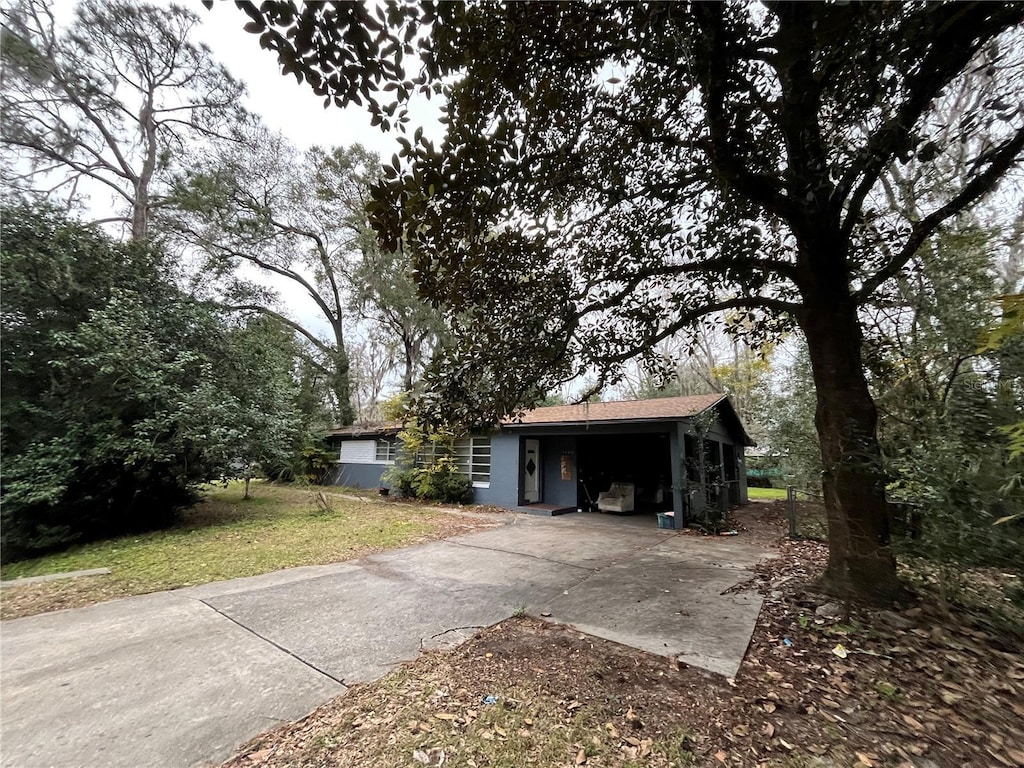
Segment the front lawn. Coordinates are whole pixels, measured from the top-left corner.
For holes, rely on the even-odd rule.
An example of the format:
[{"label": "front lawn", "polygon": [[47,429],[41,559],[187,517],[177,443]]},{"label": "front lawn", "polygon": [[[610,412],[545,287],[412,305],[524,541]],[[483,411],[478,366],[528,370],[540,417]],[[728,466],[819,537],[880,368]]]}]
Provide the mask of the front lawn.
[{"label": "front lawn", "polygon": [[[180,523],[171,529],[83,545],[61,553],[4,565],[0,573],[4,580],[62,572],[108,567],[111,574],[3,588],[0,617],[4,619],[98,602],[107,599],[260,574],[284,568],[336,562],[429,539],[440,538],[488,523],[426,507],[381,501],[368,494],[364,500],[345,498],[340,489],[314,489],[254,484],[254,498],[243,502],[241,484],[232,484],[225,488],[210,488],[202,502],[184,512]],[[314,496],[321,490],[331,509],[321,512]]]},{"label": "front lawn", "polygon": [[772,488],[748,487],[748,498],[754,500],[784,500],[787,498],[786,493],[786,489]]}]

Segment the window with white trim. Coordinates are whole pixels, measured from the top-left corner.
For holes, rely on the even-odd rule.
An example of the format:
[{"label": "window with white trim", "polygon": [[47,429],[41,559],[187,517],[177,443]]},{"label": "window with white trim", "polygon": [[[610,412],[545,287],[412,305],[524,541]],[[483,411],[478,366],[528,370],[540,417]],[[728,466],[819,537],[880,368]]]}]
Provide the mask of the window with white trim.
[{"label": "window with white trim", "polygon": [[446,446],[431,442],[426,440],[420,447],[416,455],[416,464],[421,467],[433,465],[438,459],[448,455],[449,452]]},{"label": "window with white trim", "polygon": [[491,460],[491,444],[490,437],[469,437],[456,440],[454,444],[454,458],[459,472],[469,477],[475,487],[489,487]]},{"label": "window with white trim", "polygon": [[377,463],[387,463],[392,464],[395,462],[397,454],[397,441],[393,439],[378,439],[376,442],[376,448],[375,457]]}]

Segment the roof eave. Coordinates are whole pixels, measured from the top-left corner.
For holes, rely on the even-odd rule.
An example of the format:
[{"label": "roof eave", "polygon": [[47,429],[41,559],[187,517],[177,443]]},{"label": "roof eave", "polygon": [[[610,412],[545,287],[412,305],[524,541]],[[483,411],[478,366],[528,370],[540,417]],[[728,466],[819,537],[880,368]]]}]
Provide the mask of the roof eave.
[{"label": "roof eave", "polygon": [[536,427],[582,427],[594,425],[607,425],[654,422],[672,422],[692,418],[697,414],[685,416],[660,416],[605,419],[591,419],[568,421],[522,422],[511,422],[500,425],[502,429],[508,428],[512,429]]}]

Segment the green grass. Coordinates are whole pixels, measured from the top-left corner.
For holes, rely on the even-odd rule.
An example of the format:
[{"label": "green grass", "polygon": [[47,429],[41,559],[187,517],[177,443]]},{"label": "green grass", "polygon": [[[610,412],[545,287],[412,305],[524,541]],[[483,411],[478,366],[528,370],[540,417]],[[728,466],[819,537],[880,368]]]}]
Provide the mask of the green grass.
[{"label": "green grass", "polygon": [[[450,514],[411,505],[384,503],[368,495],[364,501],[342,498],[338,489],[306,489],[253,483],[253,499],[242,501],[242,484],[234,483],[225,488],[210,488],[200,503],[184,512],[178,525],[167,530],[82,545],[60,553],[3,565],[0,576],[6,579],[104,567],[111,568],[111,575],[5,588],[2,605],[4,618],[106,599],[264,573],[288,567],[336,562],[371,552],[401,546],[426,538],[453,522]],[[323,490],[331,508],[327,513],[317,509],[315,491]],[[42,604],[24,608],[23,602]],[[33,592],[18,600],[20,592]]]},{"label": "green grass", "polygon": [[751,499],[776,500],[786,500],[786,489],[770,488],[748,487],[748,497]]}]

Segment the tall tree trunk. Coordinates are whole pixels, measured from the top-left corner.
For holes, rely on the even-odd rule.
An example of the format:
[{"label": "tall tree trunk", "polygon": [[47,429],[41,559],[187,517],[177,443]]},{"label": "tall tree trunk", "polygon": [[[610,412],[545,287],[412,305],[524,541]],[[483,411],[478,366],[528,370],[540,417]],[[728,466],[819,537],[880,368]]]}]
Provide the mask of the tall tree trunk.
[{"label": "tall tree trunk", "polygon": [[825,576],[826,586],[838,595],[863,598],[878,602],[888,602],[902,593],[890,541],[889,510],[885,495],[885,480],[877,434],[877,411],[868,389],[861,356],[862,334],[855,302],[850,293],[845,271],[837,267],[830,253],[805,273],[804,295],[807,301],[799,322],[806,336],[817,397],[816,425],[820,443],[823,471],[822,484],[828,520],[829,561]]},{"label": "tall tree trunk", "polygon": [[351,400],[350,365],[348,354],[344,346],[340,344],[333,353],[333,359],[331,369],[332,378],[331,387],[337,401],[337,419],[339,424],[348,425],[353,423],[355,415]]},{"label": "tall tree trunk", "polygon": [[337,312],[331,318],[335,341],[335,348],[331,356],[331,389],[336,398],[337,412],[336,417],[339,425],[351,425],[356,418],[351,399],[350,360],[346,349],[340,302],[335,295]]},{"label": "tall tree trunk", "polygon": [[157,163],[157,128],[153,115],[153,92],[149,91],[145,102],[139,114],[139,126],[144,138],[145,154],[141,170],[135,181],[134,198],[132,208],[132,225],[131,240],[144,240],[148,235],[149,209],[149,195],[150,187]]},{"label": "tall tree trunk", "polygon": [[411,392],[414,384],[414,371],[416,363],[416,355],[413,341],[409,332],[402,332],[402,339],[404,358],[404,363],[403,386],[405,392]]}]

